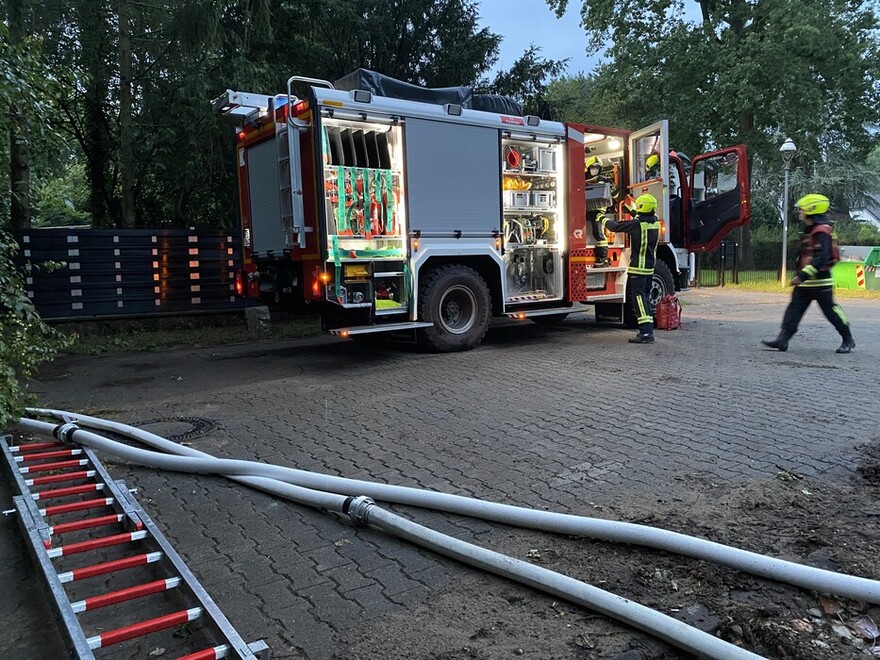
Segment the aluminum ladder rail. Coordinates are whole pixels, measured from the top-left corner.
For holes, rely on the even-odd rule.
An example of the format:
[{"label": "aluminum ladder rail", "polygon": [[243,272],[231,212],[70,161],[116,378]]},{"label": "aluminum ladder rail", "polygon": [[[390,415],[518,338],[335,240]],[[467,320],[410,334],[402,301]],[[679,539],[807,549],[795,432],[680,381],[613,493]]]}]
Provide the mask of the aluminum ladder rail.
[{"label": "aluminum ladder rail", "polygon": [[[84,660],[93,660],[95,650],[160,631],[177,628],[189,622],[198,621],[216,644],[183,656],[179,660],[207,660],[217,658],[239,658],[243,660],[268,660],[269,648],[262,640],[248,644],[243,640],[122,481],[114,481],[91,449],[76,444],[53,441],[14,444],[11,435],[0,438],[0,448],[20,494],[13,498],[14,509],[32,557],[43,576],[72,656]],[[86,634],[78,618],[78,614],[173,590],[186,607],[167,614],[90,636]],[[157,564],[169,573],[168,577],[72,601],[65,588],[66,584],[101,575],[107,575],[149,564]],[[57,572],[52,559],[128,544],[137,545],[136,552],[120,559],[95,563],[68,571]],[[119,525],[114,533],[76,542],[56,544],[59,536],[83,530],[92,531]],[[76,512],[89,517],[53,524],[51,517]],[[87,498],[61,503],[48,502],[76,496]]]}]

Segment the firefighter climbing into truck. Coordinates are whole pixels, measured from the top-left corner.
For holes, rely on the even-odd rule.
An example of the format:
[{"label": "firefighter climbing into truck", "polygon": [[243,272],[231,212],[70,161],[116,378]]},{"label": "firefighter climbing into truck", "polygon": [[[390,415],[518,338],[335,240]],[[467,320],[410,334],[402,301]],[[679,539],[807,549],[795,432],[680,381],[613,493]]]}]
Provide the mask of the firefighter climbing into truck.
[{"label": "firefighter climbing into truck", "polygon": [[[656,200],[660,239],[648,295],[651,305],[668,293],[687,286],[694,273],[695,253],[714,249],[729,231],[749,222],[749,186],[745,147],[739,145],[700,155],[691,162],[669,149],[666,120],[637,131],[550,121],[527,114],[505,97],[478,94],[468,87],[426,89],[360,69],[336,83],[292,75],[283,93],[266,95],[228,90],[212,102],[215,111],[236,121],[236,161],[244,261],[234,284],[239,295],[270,302],[292,299],[318,307],[324,330],[343,337],[380,333],[416,338],[439,351],[465,350],[480,344],[493,317],[551,323],[593,308],[597,321],[635,325],[628,303],[628,268],[635,256],[624,232],[610,233],[605,247],[589,228],[587,213],[604,211],[613,222],[631,218],[624,202],[650,193]],[[706,181],[722,164],[736,175],[709,198]]]}]

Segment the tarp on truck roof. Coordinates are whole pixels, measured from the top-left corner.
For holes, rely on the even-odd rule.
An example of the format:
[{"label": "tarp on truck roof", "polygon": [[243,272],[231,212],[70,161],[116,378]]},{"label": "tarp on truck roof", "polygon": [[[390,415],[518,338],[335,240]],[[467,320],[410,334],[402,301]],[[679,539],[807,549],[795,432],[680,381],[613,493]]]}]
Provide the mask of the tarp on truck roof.
[{"label": "tarp on truck roof", "polygon": [[448,103],[460,105],[465,108],[509,115],[522,116],[523,112],[521,105],[509,97],[491,94],[476,94],[472,88],[464,86],[439,88],[428,88],[401,81],[368,69],[360,68],[333,83],[337,89],[348,91],[357,89],[369,91],[378,96],[443,105]]}]

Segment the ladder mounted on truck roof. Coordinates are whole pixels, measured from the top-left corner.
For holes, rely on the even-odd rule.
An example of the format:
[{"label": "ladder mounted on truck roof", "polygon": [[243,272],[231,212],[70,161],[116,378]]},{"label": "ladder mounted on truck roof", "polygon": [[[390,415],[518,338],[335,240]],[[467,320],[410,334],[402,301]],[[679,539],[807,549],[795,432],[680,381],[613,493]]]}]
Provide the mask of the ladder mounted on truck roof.
[{"label": "ladder mounted on truck roof", "polygon": [[286,101],[288,97],[284,94],[273,96],[248,92],[241,92],[228,89],[224,93],[211,102],[212,110],[215,114],[243,119],[249,122],[253,122],[266,113],[272,112],[280,105],[279,99]]}]

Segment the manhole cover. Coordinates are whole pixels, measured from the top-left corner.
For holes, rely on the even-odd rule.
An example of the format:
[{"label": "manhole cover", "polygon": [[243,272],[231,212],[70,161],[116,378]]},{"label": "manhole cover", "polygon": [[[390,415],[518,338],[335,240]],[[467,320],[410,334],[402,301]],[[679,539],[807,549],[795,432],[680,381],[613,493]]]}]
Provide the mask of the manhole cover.
[{"label": "manhole cover", "polygon": [[179,442],[206,435],[218,428],[217,422],[208,419],[197,417],[170,417],[168,418],[159,418],[140,422],[134,425],[140,428],[149,427],[155,428],[144,429],[175,442]]}]

